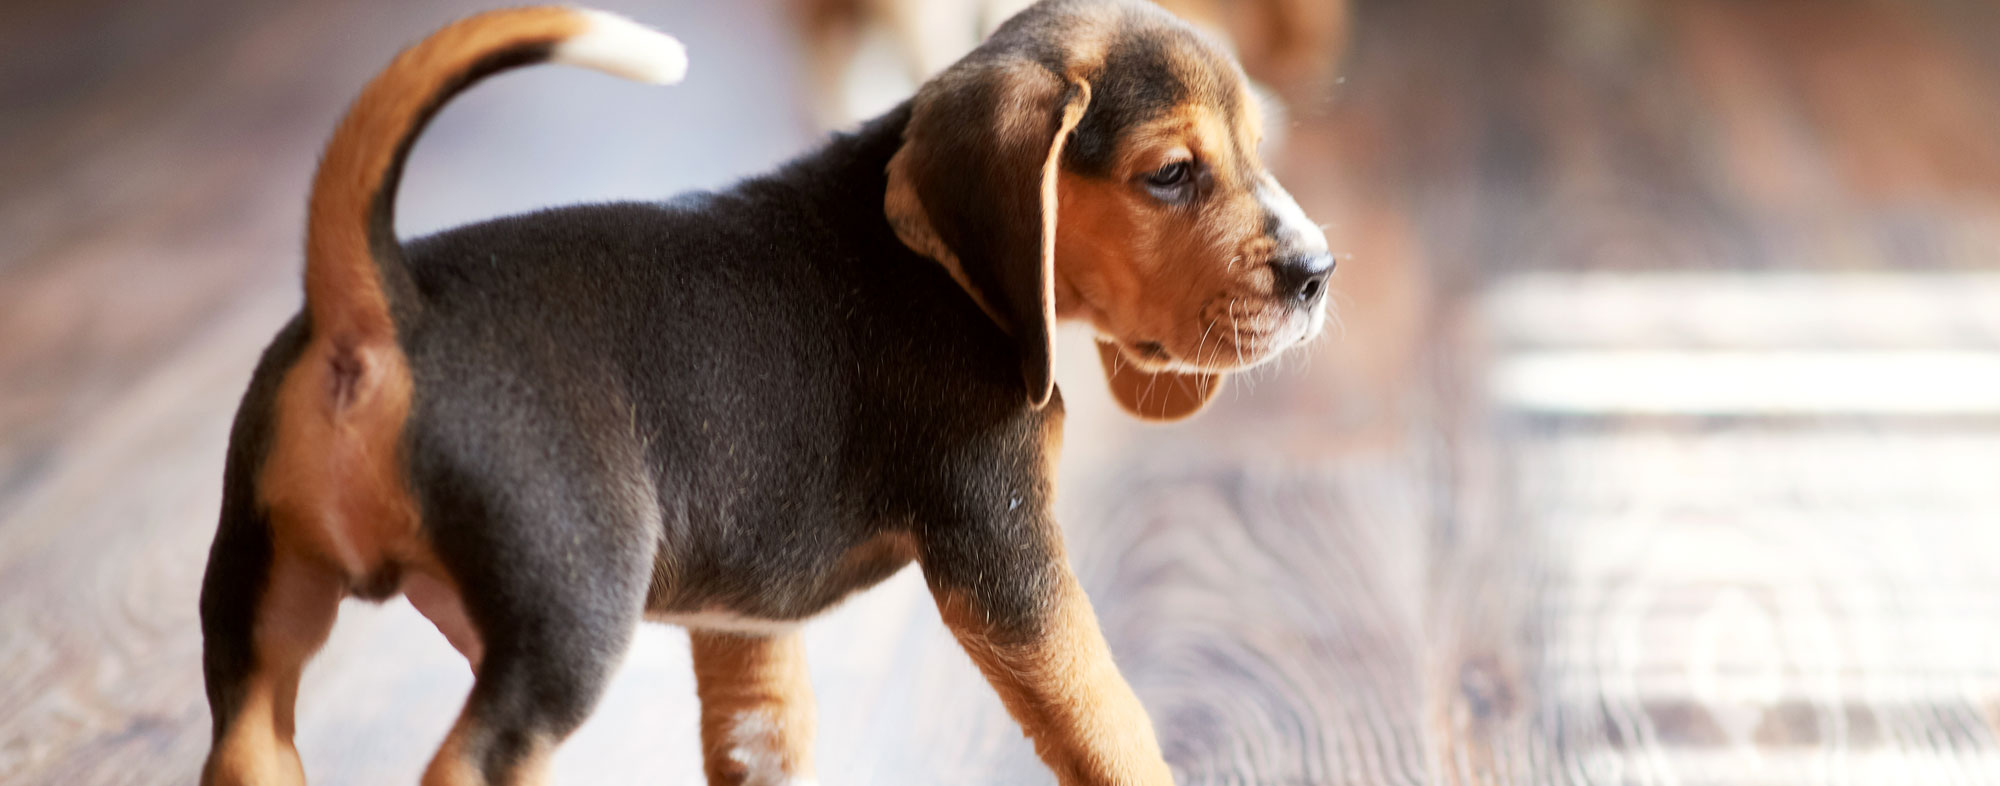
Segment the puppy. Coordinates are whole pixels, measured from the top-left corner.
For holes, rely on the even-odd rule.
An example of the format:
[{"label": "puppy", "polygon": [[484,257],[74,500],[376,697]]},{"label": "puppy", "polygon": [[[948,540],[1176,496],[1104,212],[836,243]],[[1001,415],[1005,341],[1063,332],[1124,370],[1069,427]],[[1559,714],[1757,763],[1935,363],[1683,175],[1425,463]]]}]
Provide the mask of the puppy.
[{"label": "puppy", "polygon": [[403,53],[365,89],[329,142],[310,196],[302,312],[276,336],[257,368],[231,432],[221,517],[201,596],[205,679],[215,727],[204,784],[299,783],[304,777],[291,737],[299,672],[328,634],[341,599],[407,596],[470,661],[476,684],[422,781],[435,785],[538,783],[556,746],[585,719],[642,619],[690,627],[707,775],[714,784],[810,782],[813,718],[797,624],[916,561],[947,623],[1064,784],[1171,783],[1146,714],[1119,674],[1066,558],[1050,503],[1064,409],[1053,381],[1051,337],[1058,317],[1090,321],[1112,389],[1123,406],[1146,419],[1184,418],[1214,396],[1227,373],[1267,360],[1319,332],[1331,260],[1323,237],[1256,158],[1260,119],[1234,63],[1165,12],[1133,0],[1050,0],[1026,10],[903,105],[764,177],[667,202],[563,208],[473,225],[402,245],[392,230],[394,189],[412,139],[451,94],[500,69],[553,60],[664,83],[678,80],[686,63],[676,42],[612,15],[550,7],[495,11],[455,23]]}]

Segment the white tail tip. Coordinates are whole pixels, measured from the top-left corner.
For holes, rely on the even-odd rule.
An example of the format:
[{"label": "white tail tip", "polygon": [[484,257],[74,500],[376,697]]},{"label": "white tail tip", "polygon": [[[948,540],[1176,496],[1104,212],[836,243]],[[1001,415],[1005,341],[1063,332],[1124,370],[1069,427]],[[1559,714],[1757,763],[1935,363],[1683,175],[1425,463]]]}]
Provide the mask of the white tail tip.
[{"label": "white tail tip", "polygon": [[550,61],[594,69],[637,81],[659,84],[678,84],[685,76],[688,64],[685,48],[676,38],[615,14],[589,9],[577,9],[576,13],[586,20],[587,28],[581,33],[558,44],[551,56]]}]

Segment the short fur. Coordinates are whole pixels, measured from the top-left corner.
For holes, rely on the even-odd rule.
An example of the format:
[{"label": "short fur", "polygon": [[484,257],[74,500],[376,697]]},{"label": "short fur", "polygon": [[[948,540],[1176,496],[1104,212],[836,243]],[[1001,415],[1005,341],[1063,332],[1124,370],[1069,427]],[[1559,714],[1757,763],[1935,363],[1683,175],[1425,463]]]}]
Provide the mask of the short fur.
[{"label": "short fur", "polygon": [[[298,673],[326,636],[342,596],[381,600],[404,592],[466,655],[477,677],[463,712],[425,775],[425,784],[537,783],[552,751],[589,713],[638,622],[647,617],[700,627],[695,640],[711,783],[811,775],[811,705],[793,625],[918,561],[943,615],[1065,784],[1170,782],[1142,708],[1118,674],[1065,556],[1051,509],[1064,406],[1051,378],[1051,332],[1062,294],[1058,196],[1074,165],[1103,189],[1135,136],[1176,141],[1180,130],[1141,134],[1147,123],[1225,94],[1233,69],[1204,83],[1187,79],[1216,59],[1157,10],[1118,0],[1053,0],[1032,8],[914,100],[764,177],[666,202],[562,208],[468,226],[402,245],[390,228],[395,180],[412,138],[443,99],[488,71],[547,59],[595,18],[560,9],[503,10],[458,23],[407,52],[366,91],[332,142],[312,197],[304,309],[267,349],[238,413],[225,470],[223,512],[202,593],[205,670],[215,725],[205,784],[302,782],[291,732]],[[1248,268],[1292,264],[1267,210],[1242,218],[1257,166],[1238,148],[1209,181],[1235,187],[1179,214],[1238,244],[1261,238],[1267,257],[1236,272],[1281,319],[1317,321],[1318,306]],[[1121,366],[1106,343],[1113,390],[1132,408],[1169,369]],[[1220,366],[1204,366],[1194,392],[1156,414],[1185,415],[1215,392]],[[1076,265],[1127,264],[1103,240]],[[591,50],[592,66],[619,69],[616,51]]]}]

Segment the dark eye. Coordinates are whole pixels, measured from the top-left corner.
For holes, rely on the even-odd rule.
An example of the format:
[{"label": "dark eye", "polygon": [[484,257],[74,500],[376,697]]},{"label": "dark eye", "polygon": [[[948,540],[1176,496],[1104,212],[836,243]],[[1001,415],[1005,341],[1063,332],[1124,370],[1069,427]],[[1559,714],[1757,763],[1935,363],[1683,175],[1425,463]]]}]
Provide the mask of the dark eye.
[{"label": "dark eye", "polygon": [[1198,170],[1193,162],[1184,160],[1171,163],[1143,177],[1147,189],[1154,198],[1169,204],[1179,204],[1187,202],[1194,197],[1194,186],[1197,180]]},{"label": "dark eye", "polygon": [[1177,187],[1185,183],[1189,178],[1192,168],[1190,162],[1184,161],[1179,161],[1168,165],[1148,175],[1147,180],[1148,184],[1159,189],[1168,189]]}]

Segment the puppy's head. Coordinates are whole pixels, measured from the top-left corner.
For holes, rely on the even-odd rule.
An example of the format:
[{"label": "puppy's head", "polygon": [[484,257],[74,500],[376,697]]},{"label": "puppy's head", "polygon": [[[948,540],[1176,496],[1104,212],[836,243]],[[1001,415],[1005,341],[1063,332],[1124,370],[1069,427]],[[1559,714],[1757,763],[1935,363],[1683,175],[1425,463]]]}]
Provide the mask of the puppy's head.
[{"label": "puppy's head", "polygon": [[924,86],[915,97],[903,147],[890,163],[886,213],[906,245],[943,263],[976,300],[1020,341],[1029,398],[1042,405],[1052,393],[1052,337],[1056,316],[1087,319],[1098,330],[1100,356],[1115,396],[1129,411],[1153,419],[1182,418],[1200,409],[1219,389],[1224,374],[1258,364],[1317,334],[1324,316],[1326,279],[1333,265],[1324,236],[1262,165],[1258,153],[1262,125],[1255,99],[1239,67],[1221,49],[1160,9],[1140,0],[1044,0],[1009,21],[978,49]]}]

